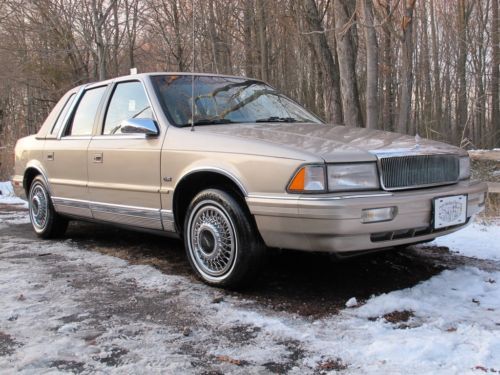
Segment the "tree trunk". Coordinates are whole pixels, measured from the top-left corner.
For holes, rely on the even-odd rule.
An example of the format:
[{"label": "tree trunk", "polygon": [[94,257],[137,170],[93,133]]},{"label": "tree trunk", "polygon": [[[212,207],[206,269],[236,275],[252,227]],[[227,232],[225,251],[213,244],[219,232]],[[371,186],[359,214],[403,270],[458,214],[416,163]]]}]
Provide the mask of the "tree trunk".
[{"label": "tree trunk", "polygon": [[363,121],[360,108],[355,69],[355,52],[353,40],[352,26],[348,25],[350,18],[345,0],[334,0],[335,17],[337,54],[339,62],[340,79],[341,85],[342,104],[345,124],[349,126],[363,126]]},{"label": "tree trunk", "polygon": [[394,125],[395,121],[394,120],[395,113],[394,106],[394,65],[393,63],[395,59],[393,55],[394,51],[394,45],[392,41],[392,35],[389,31],[385,30],[383,32],[383,85],[384,89],[383,94],[382,117],[382,127],[384,130],[393,131],[395,130]]},{"label": "tree trunk", "polygon": [[493,57],[492,62],[491,85],[492,104],[491,105],[491,126],[494,136],[492,137],[493,143],[493,147],[500,147],[500,98],[499,94],[500,74],[500,53],[499,20],[499,0],[492,0],[492,21],[491,25],[492,29],[491,33],[492,37],[492,53]]},{"label": "tree trunk", "polygon": [[364,27],[366,46],[366,58],[367,62],[366,69],[366,78],[367,82],[366,87],[366,128],[376,129],[378,126],[379,109],[378,96],[378,45],[376,32],[373,26],[373,15],[372,2],[368,0],[361,0],[364,22],[367,26]]},{"label": "tree trunk", "polygon": [[420,34],[421,36],[420,60],[419,64],[421,68],[419,78],[423,84],[423,91],[422,96],[423,100],[422,113],[422,117],[426,132],[426,134],[429,134],[429,130],[433,128],[432,117],[432,99],[431,76],[430,58],[428,34],[428,28],[426,4],[422,3],[420,9],[422,13],[421,21],[422,29]]},{"label": "tree trunk", "polygon": [[458,50],[457,73],[457,82],[458,80],[457,94],[456,119],[455,124],[452,128],[452,139],[454,143],[459,142],[460,132],[467,122],[468,113],[467,106],[467,89],[466,74],[467,52],[467,29],[466,0],[458,0],[457,29],[458,27]]},{"label": "tree trunk", "polygon": [[[172,10],[174,22],[174,27],[175,43],[177,62],[178,70],[181,72],[185,71],[186,67],[184,63],[184,49],[183,42],[181,36],[181,26],[179,18],[179,12],[177,4],[177,0],[172,1]],[[194,57],[195,51],[193,51],[193,59]]]},{"label": "tree trunk", "polygon": [[120,29],[119,24],[118,5],[116,1],[113,6],[113,25],[114,29],[113,40],[113,54],[112,58],[113,64],[113,73],[115,77],[119,75],[119,58],[118,60],[120,49]]},{"label": "tree trunk", "polygon": [[245,55],[245,75],[248,77],[254,77],[253,66],[253,60],[252,31],[252,24],[254,16],[253,0],[244,0],[244,14],[243,27]]},{"label": "tree trunk", "polygon": [[340,88],[340,81],[338,71],[338,67],[333,57],[332,51],[329,46],[325,35],[323,29],[318,9],[314,0],[304,0],[304,15],[310,31],[310,38],[316,56],[319,61],[325,80],[324,90],[325,88],[326,104],[325,113],[328,120],[336,124],[343,124],[343,119]]},{"label": "tree trunk", "polygon": [[434,0],[430,0],[430,19],[431,29],[432,51],[433,73],[433,83],[434,87],[433,90],[434,100],[433,117],[436,123],[434,128],[443,138],[443,127],[442,120],[443,122],[442,109],[442,94],[440,73],[439,56],[439,43],[436,28],[435,13],[434,4]]},{"label": "tree trunk", "polygon": [[266,26],[265,7],[264,0],[256,0],[257,8],[257,12],[258,16],[257,23],[259,43],[260,57],[260,67],[261,79],[264,81],[268,81],[269,77],[269,68],[268,47]]},{"label": "tree trunk", "polygon": [[107,77],[107,57],[106,53],[107,51],[106,44],[104,38],[104,26],[108,18],[110,13],[114,6],[117,0],[112,0],[107,8],[104,12],[102,8],[103,3],[92,0],[92,13],[93,17],[95,38],[96,48],[97,68],[98,80],[105,80]]},{"label": "tree trunk", "polygon": [[416,0],[404,0],[404,12],[402,24],[403,37],[402,38],[402,55],[401,78],[401,87],[398,122],[397,130],[401,133],[408,133],[410,126],[411,100],[413,81],[413,14]]}]

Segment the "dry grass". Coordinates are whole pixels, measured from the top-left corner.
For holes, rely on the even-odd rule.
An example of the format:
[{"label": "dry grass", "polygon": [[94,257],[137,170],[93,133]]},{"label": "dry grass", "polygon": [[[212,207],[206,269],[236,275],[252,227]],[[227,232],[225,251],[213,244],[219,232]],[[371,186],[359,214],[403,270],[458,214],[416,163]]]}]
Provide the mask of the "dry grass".
[{"label": "dry grass", "polygon": [[0,149],[0,181],[5,181],[11,178],[14,170],[14,166],[13,149],[1,146]]},{"label": "dry grass", "polygon": [[500,193],[488,193],[485,204],[485,210],[477,217],[485,222],[490,223],[494,221],[497,222],[500,217]]}]

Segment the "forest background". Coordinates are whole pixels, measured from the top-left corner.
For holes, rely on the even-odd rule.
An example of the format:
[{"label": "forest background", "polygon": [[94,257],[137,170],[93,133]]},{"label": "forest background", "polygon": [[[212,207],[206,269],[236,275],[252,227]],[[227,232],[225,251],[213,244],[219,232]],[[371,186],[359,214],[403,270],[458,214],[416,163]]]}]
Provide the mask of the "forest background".
[{"label": "forest background", "polygon": [[265,80],[330,123],[393,131],[446,141],[465,148],[492,148],[500,146],[499,82],[499,0],[80,0],[0,0],[0,150],[4,155],[0,177],[8,177],[12,170],[12,151],[17,139],[36,132],[51,109],[66,90],[81,84],[127,74],[133,67],[140,71],[194,71],[248,76]]}]

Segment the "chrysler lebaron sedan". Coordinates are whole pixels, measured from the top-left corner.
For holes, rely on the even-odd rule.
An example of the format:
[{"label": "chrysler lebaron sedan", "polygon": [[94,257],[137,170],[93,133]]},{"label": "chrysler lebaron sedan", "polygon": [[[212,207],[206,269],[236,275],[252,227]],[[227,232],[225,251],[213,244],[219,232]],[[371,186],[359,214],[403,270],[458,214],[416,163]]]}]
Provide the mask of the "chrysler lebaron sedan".
[{"label": "chrysler lebaron sedan", "polygon": [[484,207],[486,184],[470,180],[470,160],[464,150],[442,143],[394,133],[326,124],[320,119],[264,82],[242,77],[177,73],[150,73],[123,77],[76,87],[65,94],[52,111],[37,134],[19,140],[16,146],[14,188],[27,196],[32,227],[42,239],[63,236],[69,220],[75,219],[106,223],[183,238],[189,263],[197,275],[208,284],[223,287],[238,287],[253,280],[267,247],[331,253],[344,256],[428,241],[462,228]]}]

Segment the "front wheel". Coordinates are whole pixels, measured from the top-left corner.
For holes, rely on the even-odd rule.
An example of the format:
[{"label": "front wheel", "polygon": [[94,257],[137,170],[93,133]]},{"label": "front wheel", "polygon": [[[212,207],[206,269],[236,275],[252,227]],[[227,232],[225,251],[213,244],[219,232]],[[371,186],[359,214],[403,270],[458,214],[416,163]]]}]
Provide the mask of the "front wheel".
[{"label": "front wheel", "polygon": [[216,189],[209,189],[201,192],[193,199],[188,209],[184,226],[184,235],[187,257],[192,267],[200,278],[209,285],[222,287],[235,288],[244,286],[255,278],[265,247],[250,216],[233,196],[223,191]]},{"label": "front wheel", "polygon": [[68,224],[68,220],[62,217],[56,213],[52,204],[48,190],[44,180],[41,176],[36,176],[30,187],[29,194],[29,209],[30,219],[34,230],[37,235],[42,238],[54,238],[62,236],[66,231]]}]

